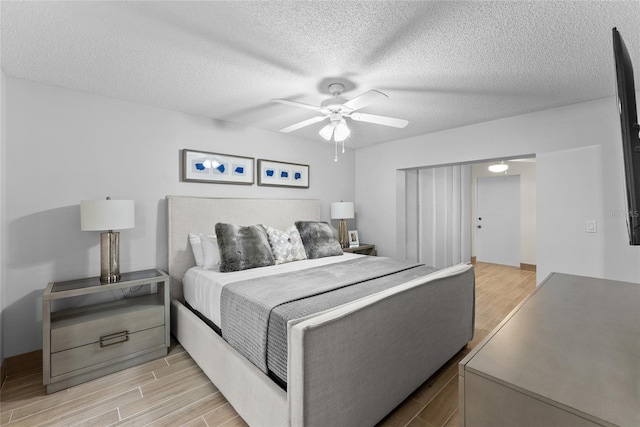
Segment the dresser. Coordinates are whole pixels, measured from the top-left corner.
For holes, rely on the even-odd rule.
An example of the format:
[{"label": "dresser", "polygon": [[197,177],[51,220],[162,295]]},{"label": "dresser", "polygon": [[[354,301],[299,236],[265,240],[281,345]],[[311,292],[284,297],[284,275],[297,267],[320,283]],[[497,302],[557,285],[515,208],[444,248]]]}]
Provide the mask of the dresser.
[{"label": "dresser", "polygon": [[[141,363],[166,355],[169,344],[169,276],[161,270],[153,269],[133,272],[123,273],[119,282],[102,285],[99,277],[94,277],[61,282],[50,282],[43,293],[43,382],[50,393]],[[98,303],[80,304],[93,299],[106,300]],[[64,306],[59,309],[55,305]]]},{"label": "dresser", "polygon": [[553,273],[522,303],[459,363],[459,377],[460,425],[469,427],[490,426],[640,426],[640,284]]}]

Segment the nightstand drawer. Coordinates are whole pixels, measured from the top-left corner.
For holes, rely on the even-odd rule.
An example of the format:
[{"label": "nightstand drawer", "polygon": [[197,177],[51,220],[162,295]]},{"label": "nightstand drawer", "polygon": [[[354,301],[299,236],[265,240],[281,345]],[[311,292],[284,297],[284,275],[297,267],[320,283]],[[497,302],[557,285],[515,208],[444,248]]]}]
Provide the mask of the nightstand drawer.
[{"label": "nightstand drawer", "polygon": [[52,315],[51,334],[51,354],[96,342],[102,337],[126,330],[132,333],[158,326],[163,325],[165,313],[162,302],[157,295],[142,296],[79,309],[66,310]]},{"label": "nightstand drawer", "polygon": [[156,327],[132,333],[125,330],[98,338],[96,342],[67,350],[51,354],[51,376],[53,377],[100,363],[138,352],[147,349],[165,344],[165,327],[163,325]]}]

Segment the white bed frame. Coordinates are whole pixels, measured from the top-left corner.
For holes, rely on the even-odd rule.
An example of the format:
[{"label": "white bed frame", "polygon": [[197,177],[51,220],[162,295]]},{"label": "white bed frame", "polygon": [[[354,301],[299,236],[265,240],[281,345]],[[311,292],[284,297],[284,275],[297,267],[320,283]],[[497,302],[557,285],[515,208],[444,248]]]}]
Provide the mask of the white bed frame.
[{"label": "white bed frame", "polygon": [[[224,199],[167,196],[169,273],[172,281],[172,333],[247,423],[252,426],[372,426],[391,411],[473,338],[474,278],[472,267],[464,265],[452,267],[379,293],[315,315],[289,322],[288,391],[283,390],[261,371],[239,354],[182,303],[181,280],[186,270],[195,264],[188,242],[188,232],[212,233],[217,221],[244,225],[262,224],[284,229],[297,220],[321,220],[319,200]],[[451,308],[441,309],[443,298],[456,299]]]}]

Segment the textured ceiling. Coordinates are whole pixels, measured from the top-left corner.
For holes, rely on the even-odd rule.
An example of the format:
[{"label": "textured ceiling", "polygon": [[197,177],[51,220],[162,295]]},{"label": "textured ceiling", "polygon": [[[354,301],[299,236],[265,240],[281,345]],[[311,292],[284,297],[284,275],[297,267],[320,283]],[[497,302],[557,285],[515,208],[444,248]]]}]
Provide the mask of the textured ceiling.
[{"label": "textured ceiling", "polygon": [[[270,102],[275,97],[316,105],[329,96],[327,86],[335,80],[346,85],[345,98],[352,98],[373,88],[390,96],[382,102],[363,108],[362,112],[409,119],[405,130],[349,121],[352,132],[347,144],[359,147],[608,96],[615,94],[611,28],[617,26],[636,65],[636,87],[640,87],[640,1],[514,2],[317,1],[157,2],[17,2],[1,1],[1,61],[6,75],[274,131],[314,116],[315,112]],[[317,123],[292,134],[323,143],[317,132],[326,123]]]}]

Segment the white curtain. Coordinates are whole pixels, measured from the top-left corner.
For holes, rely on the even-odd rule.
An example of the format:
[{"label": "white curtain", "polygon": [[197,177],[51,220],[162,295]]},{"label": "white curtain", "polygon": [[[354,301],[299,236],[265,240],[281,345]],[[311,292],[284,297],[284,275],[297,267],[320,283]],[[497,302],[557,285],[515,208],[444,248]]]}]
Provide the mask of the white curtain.
[{"label": "white curtain", "polygon": [[406,251],[407,259],[426,264],[438,268],[443,268],[463,262],[469,262],[471,257],[471,167],[466,165],[411,170],[406,172],[406,222],[407,226],[406,243]]}]

